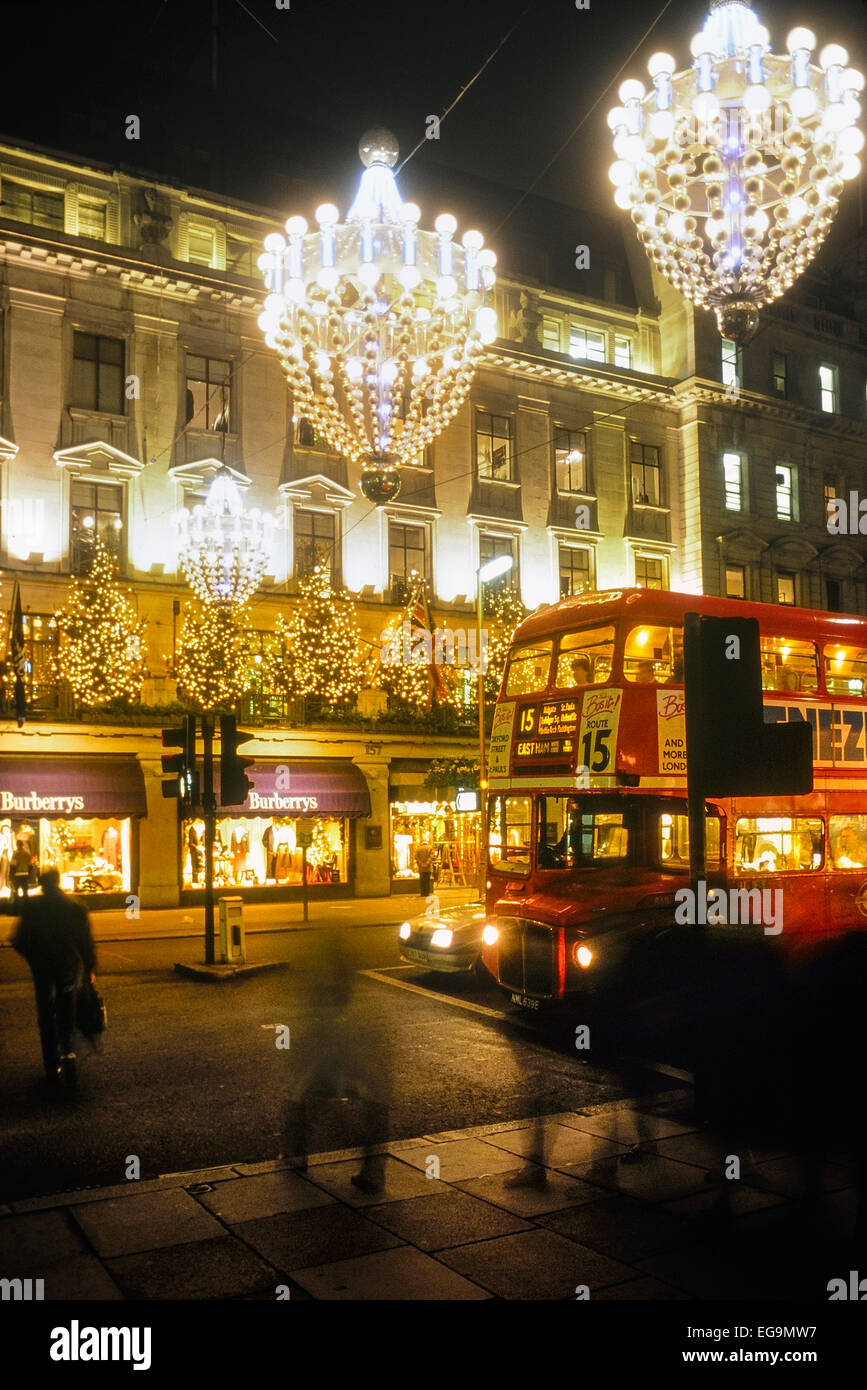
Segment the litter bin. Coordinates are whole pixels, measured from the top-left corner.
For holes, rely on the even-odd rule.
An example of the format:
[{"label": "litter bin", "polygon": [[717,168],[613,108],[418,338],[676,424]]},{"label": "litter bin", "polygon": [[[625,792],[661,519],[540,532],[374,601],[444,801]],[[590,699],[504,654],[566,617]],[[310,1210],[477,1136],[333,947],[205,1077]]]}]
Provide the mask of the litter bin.
[{"label": "litter bin", "polygon": [[246,959],[243,913],[243,899],[239,896],[231,896],[218,899],[221,955],[221,963],[244,963]]}]

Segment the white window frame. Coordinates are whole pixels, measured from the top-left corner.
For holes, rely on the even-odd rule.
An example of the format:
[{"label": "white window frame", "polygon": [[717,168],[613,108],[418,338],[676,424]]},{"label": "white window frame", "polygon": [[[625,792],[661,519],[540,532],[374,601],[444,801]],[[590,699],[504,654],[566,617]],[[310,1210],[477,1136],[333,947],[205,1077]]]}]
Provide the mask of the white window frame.
[{"label": "white window frame", "polygon": [[721,381],[727,387],[741,383],[741,352],[739,347],[733,340],[722,338],[721,343]]},{"label": "white window frame", "polygon": [[[545,351],[562,352],[562,337],[563,327],[562,322],[559,318],[549,315],[543,315],[542,326],[542,344]],[[546,341],[546,337],[556,335],[556,347]]]},{"label": "white window frame", "polygon": [[[741,513],[745,511],[746,474],[743,454],[737,451],[727,450],[723,452],[723,461],[724,507],[726,511]],[[731,461],[735,461],[738,471],[738,507],[729,506],[730,488],[730,481],[726,473]]]},{"label": "white window frame", "polygon": [[[836,365],[828,363],[821,363],[818,368],[820,389],[820,408],[826,413],[839,413],[839,371]],[[824,373],[828,374],[827,383]]]},{"label": "white window frame", "polygon": [[[604,329],[596,328],[573,322],[569,328],[569,356],[577,360],[603,363],[607,362],[607,335]],[[588,346],[588,338],[591,334],[601,340],[601,356],[591,355]],[[583,336],[584,351],[575,351],[575,343]],[[594,347],[594,352],[598,350]]]},{"label": "white window frame", "polygon": [[[631,337],[627,335],[615,334],[614,339],[614,365],[622,369],[632,370],[633,365],[633,346]],[[625,354],[626,361],[622,360]]]},{"label": "white window frame", "polygon": [[[793,464],[778,461],[775,465],[775,515],[778,520],[791,521],[798,521],[798,516],[796,489],[796,470]],[[781,511],[780,504],[781,497],[788,497],[788,513]],[[781,471],[788,476],[788,489],[785,485],[785,478],[782,486],[777,475]]]}]

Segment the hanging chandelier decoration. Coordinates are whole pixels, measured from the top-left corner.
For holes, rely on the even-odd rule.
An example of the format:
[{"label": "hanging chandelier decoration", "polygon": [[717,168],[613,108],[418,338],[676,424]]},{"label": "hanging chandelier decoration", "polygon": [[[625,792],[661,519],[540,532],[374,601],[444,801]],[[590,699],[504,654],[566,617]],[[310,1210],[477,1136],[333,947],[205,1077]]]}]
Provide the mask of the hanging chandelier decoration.
[{"label": "hanging chandelier decoration", "polygon": [[269,234],[259,265],[269,292],[259,322],[267,344],[278,352],[293,396],[295,414],[308,420],[339,454],[362,465],[361,491],[378,506],[395,498],[400,488],[400,465],[413,463],[456,414],[469,390],[479,353],[497,336],[496,312],[490,303],[497,259],[476,230],[465,231],[459,245],[453,240],[458,225],[450,213],[438,216],[433,233],[419,229],[420,209],[401,200],[393,170],[399,152],[396,140],[386,129],[368,131],[358,146],[364,169],[357,195],[342,224],[336,206],[324,203],[314,212],[319,231],[309,231],[304,217],[290,216],[285,225],[286,235]]},{"label": "hanging chandelier decoration", "polygon": [[848,65],[847,51],[835,43],[826,45],[812,62],[817,40],[810,30],[798,26],[787,37],[787,55],[772,54],[768,31],[743,0],[715,0],[700,32],[692,40],[693,67],[675,74],[675,59],[657,52],[647,64],[653,87],[648,93],[643,82],[629,78],[619,88],[620,105],[607,115],[617,158],[609,171],[617,206],[629,212],[649,257],[674,287],[697,305],[714,309],[721,335],[744,343],[755,332],[759,308],[784,294],[812,260],[830,228],[845,181],[858,177],[864,136],[857,128],[864,77]]},{"label": "hanging chandelier decoration", "polygon": [[229,469],[223,465],[215,474],[204,503],[178,511],[173,518],[179,537],[180,563],[187,582],[199,598],[207,605],[241,606],[251,598],[266,571],[270,556],[270,542],[276,518],[255,508],[246,512],[240,490]]}]

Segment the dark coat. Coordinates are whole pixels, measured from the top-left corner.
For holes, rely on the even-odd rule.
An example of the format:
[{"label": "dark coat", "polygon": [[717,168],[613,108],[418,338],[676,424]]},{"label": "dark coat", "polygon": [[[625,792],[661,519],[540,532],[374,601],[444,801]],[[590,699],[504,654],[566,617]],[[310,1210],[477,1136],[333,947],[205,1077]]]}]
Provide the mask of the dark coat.
[{"label": "dark coat", "polygon": [[80,964],[88,976],[95,971],[96,957],[89,919],[85,910],[80,904],[57,889],[15,904],[15,914],[21,917],[10,943],[25,959],[33,972],[51,971],[69,977],[77,975]]}]

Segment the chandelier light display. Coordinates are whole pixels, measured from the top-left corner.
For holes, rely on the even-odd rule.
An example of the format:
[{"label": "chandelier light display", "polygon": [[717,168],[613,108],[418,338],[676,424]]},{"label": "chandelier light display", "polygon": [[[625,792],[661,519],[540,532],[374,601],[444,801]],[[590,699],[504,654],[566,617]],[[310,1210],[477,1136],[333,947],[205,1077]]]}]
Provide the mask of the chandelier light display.
[{"label": "chandelier light display", "polygon": [[845,48],[828,43],[813,62],[816,37],[802,26],[788,34],[786,56],[771,53],[769,34],[754,11],[739,0],[715,0],[700,32],[692,40],[693,67],[675,74],[675,59],[657,52],[647,64],[653,88],[631,78],[619,87],[620,105],[608,114],[617,159],[609,171],[618,207],[629,211],[650,258],[675,288],[697,305],[714,309],[722,336],[745,342],[757,327],[759,307],[783,295],[813,259],[832,222],[845,181],[858,177],[864,135],[856,128],[864,77],[849,65]]},{"label": "chandelier light display", "polygon": [[269,234],[259,263],[269,292],[259,321],[267,344],[278,352],[292,392],[296,417],[305,417],[336,451],[362,465],[361,491],[378,506],[396,496],[400,486],[399,465],[413,462],[456,414],[470,387],[478,354],[497,334],[496,313],[488,302],[494,285],[496,258],[478,231],[468,230],[456,244],[456,219],[448,213],[436,218],[434,232],[419,230],[420,208],[401,200],[393,171],[399,149],[393,135],[379,128],[364,135],[358,149],[365,168],[354,203],[341,224],[337,207],[325,203],[314,212],[319,231],[309,231],[304,217],[290,216],[285,225],[286,235]]},{"label": "chandelier light display", "polygon": [[246,512],[240,491],[229,470],[223,466],[215,475],[204,503],[177,512],[174,519],[180,538],[180,561],[187,582],[199,598],[206,604],[240,606],[247,602],[258,586],[268,564],[274,517],[255,509]]}]

